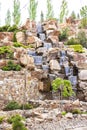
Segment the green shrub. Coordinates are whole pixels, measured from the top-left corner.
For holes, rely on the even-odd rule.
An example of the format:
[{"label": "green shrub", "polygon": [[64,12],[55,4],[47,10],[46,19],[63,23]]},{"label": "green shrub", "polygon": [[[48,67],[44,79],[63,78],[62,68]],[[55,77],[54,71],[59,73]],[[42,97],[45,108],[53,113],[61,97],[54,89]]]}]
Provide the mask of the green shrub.
[{"label": "green shrub", "polygon": [[64,28],[66,29],[63,29],[59,35],[59,41],[66,40],[68,37],[68,28]]},{"label": "green shrub", "polygon": [[82,45],[78,44],[79,45],[70,45],[70,47],[74,49],[75,52],[83,53],[84,51]]},{"label": "green shrub", "polygon": [[62,115],[65,116],[67,114],[66,111],[61,112]]},{"label": "green shrub", "polygon": [[12,124],[13,122],[18,121],[25,120],[23,117],[18,114],[16,115],[14,115],[7,119],[8,123]]},{"label": "green shrub", "polygon": [[74,114],[81,114],[81,113],[80,109],[73,109],[72,112]]},{"label": "green shrub", "polygon": [[71,82],[68,80],[64,80],[60,78],[55,78],[57,79],[53,80],[52,85],[53,91],[57,91],[60,90],[63,97],[69,97],[73,95],[74,95],[74,91],[72,89]]},{"label": "green shrub", "polygon": [[11,26],[7,25],[0,27],[0,32],[13,32],[19,30],[17,26],[15,25]]},{"label": "green shrub", "polygon": [[21,108],[20,107],[20,105],[15,101],[11,101],[11,103],[10,101],[4,109],[5,110],[13,110]]},{"label": "green shrub", "polygon": [[9,53],[7,54],[12,54],[14,52],[10,49],[12,48],[8,46],[3,46],[1,47],[0,48],[0,55],[2,54]]},{"label": "green shrub", "polygon": [[9,124],[10,123],[12,123],[13,130],[27,130],[27,129],[23,123],[22,120],[25,120],[22,116],[18,115],[16,115],[11,117],[8,119]]},{"label": "green shrub", "polygon": [[16,71],[20,71],[21,70],[21,66],[17,64],[15,64],[11,61],[8,61],[8,63],[6,67],[5,65],[2,69],[2,70],[7,71],[13,70]]},{"label": "green shrub", "polygon": [[34,108],[33,107],[33,105],[29,104],[23,104],[25,105],[22,104],[20,108],[23,109],[24,108],[26,110]]},{"label": "green shrub", "polygon": [[87,48],[87,40],[86,33],[84,31],[80,31],[80,33],[79,31],[77,37],[79,42],[82,46]]},{"label": "green shrub", "polygon": [[16,47],[22,47],[26,49],[27,48],[33,48],[33,46],[29,45],[28,46],[24,45],[23,44],[18,42],[14,42],[13,46],[14,45]]},{"label": "green shrub", "polygon": [[79,44],[79,43],[78,39],[74,38],[69,39],[65,44],[68,45],[75,45]]},{"label": "green shrub", "polygon": [[4,118],[2,115],[0,118],[0,124],[3,122]]}]

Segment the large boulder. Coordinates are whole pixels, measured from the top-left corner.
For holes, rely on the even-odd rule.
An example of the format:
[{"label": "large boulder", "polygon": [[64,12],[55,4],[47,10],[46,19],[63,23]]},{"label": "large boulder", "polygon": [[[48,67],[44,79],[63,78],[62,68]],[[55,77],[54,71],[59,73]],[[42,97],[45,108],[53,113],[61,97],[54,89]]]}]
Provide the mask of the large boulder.
[{"label": "large boulder", "polygon": [[13,44],[13,42],[12,41],[8,41],[5,39],[3,40],[1,40],[0,45],[1,46],[12,46]]},{"label": "large boulder", "polygon": [[29,56],[25,54],[22,54],[20,58],[20,64],[27,67],[27,69],[34,69],[35,67],[34,62],[34,58]]},{"label": "large boulder", "polygon": [[18,32],[17,31],[16,36],[17,42],[21,43],[25,43],[25,36],[24,32],[20,32],[22,31]]},{"label": "large boulder", "polygon": [[87,81],[87,70],[81,70],[79,74],[79,78],[80,80]]},{"label": "large boulder", "polygon": [[54,44],[56,45],[54,46],[57,46],[59,41],[58,36],[50,36],[46,39],[49,41]]},{"label": "large boulder", "polygon": [[2,40],[9,41],[13,41],[14,33],[12,32],[0,32],[0,42]]},{"label": "large boulder", "polygon": [[58,70],[59,71],[61,69],[59,64],[57,60],[50,60],[50,64],[49,62],[50,68],[52,70]]},{"label": "large boulder", "polygon": [[27,51],[23,48],[21,47],[15,48],[14,46],[13,51],[14,49],[14,54],[13,55],[14,59],[19,60],[19,59],[21,55],[21,54],[25,54],[26,52]]}]

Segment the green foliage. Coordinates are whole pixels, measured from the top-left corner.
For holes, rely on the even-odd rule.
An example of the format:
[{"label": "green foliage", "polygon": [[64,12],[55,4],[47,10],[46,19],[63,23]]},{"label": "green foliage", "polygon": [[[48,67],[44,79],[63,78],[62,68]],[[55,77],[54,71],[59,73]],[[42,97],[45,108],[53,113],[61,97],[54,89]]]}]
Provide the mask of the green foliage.
[{"label": "green foliage", "polygon": [[32,109],[36,106],[32,106],[34,105],[28,103],[26,104],[20,104],[15,101],[12,101],[8,103],[4,109],[6,111],[19,109],[23,109],[28,110],[28,109]]},{"label": "green foliage", "polygon": [[75,52],[83,53],[84,51],[82,45],[78,44],[79,45],[70,45],[70,47],[74,49]]},{"label": "green foliage", "polygon": [[0,55],[6,56],[4,57],[6,58],[13,58],[13,51],[12,51],[10,46],[4,46],[0,47]]},{"label": "green foliage", "polygon": [[16,25],[10,26],[11,25],[6,25],[1,27],[0,28],[0,32],[14,32],[19,30],[17,26]]},{"label": "green foliage", "polygon": [[47,0],[47,10],[46,19],[50,19],[54,17],[53,7],[51,3],[52,3],[51,0]]},{"label": "green foliage", "polygon": [[63,115],[64,117],[67,113],[68,112],[64,111],[60,113]]},{"label": "green foliage", "polygon": [[23,104],[25,105],[22,104],[20,108],[23,109],[24,107],[25,110],[32,109],[33,109],[33,105],[29,104]]},{"label": "green foliage", "polygon": [[71,17],[73,20],[76,19],[76,15],[74,11],[72,11],[71,16]]},{"label": "green foliage", "polygon": [[75,45],[79,44],[79,40],[75,38],[72,38],[70,39],[64,44],[69,45]]},{"label": "green foliage", "polygon": [[18,115],[15,115],[11,117],[8,119],[9,124],[10,123],[12,123],[13,130],[27,130],[27,129],[23,123],[21,122],[24,120],[25,120],[22,116]]},{"label": "green foliage", "polygon": [[66,40],[68,37],[68,28],[64,28],[66,29],[63,29],[59,35],[59,41]]},{"label": "green foliage", "polygon": [[23,45],[23,44],[18,42],[14,42],[13,46],[14,45],[16,47],[22,47],[26,49],[27,48],[34,48],[30,45],[26,46],[27,45]]},{"label": "green foliage", "polygon": [[77,37],[79,42],[82,46],[87,48],[87,40],[86,33],[84,31],[80,31],[80,33],[79,31]]},{"label": "green foliage", "polygon": [[29,5],[28,11],[29,13],[29,17],[31,20],[35,20],[36,19],[36,15],[37,11],[38,2],[35,1],[37,0],[30,0]]},{"label": "green foliage", "polygon": [[2,70],[7,71],[13,70],[16,71],[20,71],[21,70],[21,66],[17,64],[15,64],[11,61],[8,61],[8,63],[6,67],[5,65],[2,69]]},{"label": "green foliage", "polygon": [[81,114],[81,110],[79,109],[73,109],[72,112],[74,114]]},{"label": "green foliage", "polygon": [[60,14],[59,19],[60,23],[63,23],[65,19],[65,18],[68,14],[68,10],[67,7],[68,9],[66,0],[62,0],[62,4],[60,10]]},{"label": "green foliage", "polygon": [[23,117],[18,114],[16,115],[14,115],[7,119],[8,123],[12,124],[14,122],[18,120],[18,121],[25,120]]},{"label": "green foliage", "polygon": [[5,24],[9,26],[10,24],[11,26],[11,14],[9,9],[8,8],[5,20]]},{"label": "green foliage", "polygon": [[86,5],[80,9],[80,14],[82,18],[81,22],[81,26],[84,28],[87,27],[87,5]]},{"label": "green foliage", "polygon": [[53,80],[52,85],[53,91],[56,91],[61,90],[61,93],[63,97],[68,97],[74,95],[74,93],[72,89],[71,82],[68,80],[64,80],[60,78],[55,78],[57,79]]},{"label": "green foliage", "polygon": [[21,15],[20,12],[20,1],[18,0],[14,0],[13,7],[13,11],[12,16],[13,14],[13,21],[15,25],[19,25]]},{"label": "green foliage", "polygon": [[2,123],[5,117],[1,116],[0,117],[0,125]]},{"label": "green foliage", "polygon": [[21,108],[20,107],[20,105],[15,101],[11,101],[11,103],[10,101],[4,109],[5,110],[9,111],[7,110],[13,110]]}]

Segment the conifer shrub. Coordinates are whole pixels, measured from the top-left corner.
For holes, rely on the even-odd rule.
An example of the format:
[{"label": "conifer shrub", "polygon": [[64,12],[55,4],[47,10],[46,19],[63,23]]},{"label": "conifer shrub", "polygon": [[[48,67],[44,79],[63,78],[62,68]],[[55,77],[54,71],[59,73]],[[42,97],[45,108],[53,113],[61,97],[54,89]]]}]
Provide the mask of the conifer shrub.
[{"label": "conifer shrub", "polygon": [[3,122],[5,117],[1,116],[0,117],[0,124]]},{"label": "conifer shrub", "polygon": [[65,45],[75,45],[79,44],[79,40],[75,38],[73,38],[69,39],[66,43],[65,41]]}]

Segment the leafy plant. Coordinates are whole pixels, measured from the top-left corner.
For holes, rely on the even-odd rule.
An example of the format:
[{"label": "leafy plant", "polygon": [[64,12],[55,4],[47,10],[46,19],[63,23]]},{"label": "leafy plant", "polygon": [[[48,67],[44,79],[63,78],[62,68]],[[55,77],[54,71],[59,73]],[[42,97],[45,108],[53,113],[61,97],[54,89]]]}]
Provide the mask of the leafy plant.
[{"label": "leafy plant", "polygon": [[84,51],[82,45],[78,44],[79,45],[70,45],[70,47],[74,49],[75,52],[83,53]]},{"label": "leafy plant", "polygon": [[81,110],[79,109],[73,109],[72,112],[74,114],[81,114]]},{"label": "leafy plant", "polygon": [[79,44],[79,40],[75,38],[72,38],[68,40],[65,44],[66,45],[75,45]]},{"label": "leafy plant", "polygon": [[18,31],[19,30],[17,26],[16,25],[10,26],[11,25],[7,25],[0,27],[0,32],[11,32]]},{"label": "leafy plant", "polygon": [[64,28],[66,29],[63,29],[59,35],[59,41],[66,40],[68,37],[68,28]]},{"label": "leafy plant", "polygon": [[60,78],[55,78],[57,79],[53,80],[52,85],[53,91],[57,91],[60,90],[63,97],[69,97],[73,95],[74,95],[74,91],[72,89],[71,82],[68,80],[64,80]]},{"label": "leafy plant", "polygon": [[32,109],[33,107],[33,105],[29,104],[23,104],[25,105],[22,104],[20,108],[23,109],[23,106],[25,110]]},{"label": "leafy plant", "polygon": [[0,125],[2,123],[5,117],[1,116],[0,117]]},{"label": "leafy plant", "polygon": [[27,46],[22,44],[23,43],[16,42],[15,41],[13,45],[16,47],[22,47],[26,49],[27,48],[32,48],[32,46],[30,45]]},{"label": "leafy plant", "polygon": [[60,113],[63,115],[64,117],[67,113],[68,112],[64,111]]},{"label": "leafy plant", "polygon": [[8,123],[12,123],[11,124],[16,121],[19,120],[17,121],[25,120],[23,117],[18,114],[16,115],[14,115],[7,119]]},{"label": "leafy plant", "polygon": [[7,71],[13,70],[16,71],[20,71],[21,70],[21,66],[17,64],[15,64],[11,61],[8,61],[8,63],[6,67],[5,65],[2,69],[2,70]]},{"label": "leafy plant", "polygon": [[10,123],[12,123],[13,130],[27,130],[27,129],[23,123],[22,121],[25,120],[22,116],[18,115],[15,115],[11,117],[8,119],[9,124]]},{"label": "leafy plant", "polygon": [[8,103],[4,109],[5,110],[13,110],[21,108],[20,107],[20,106],[16,101],[12,101]]}]

